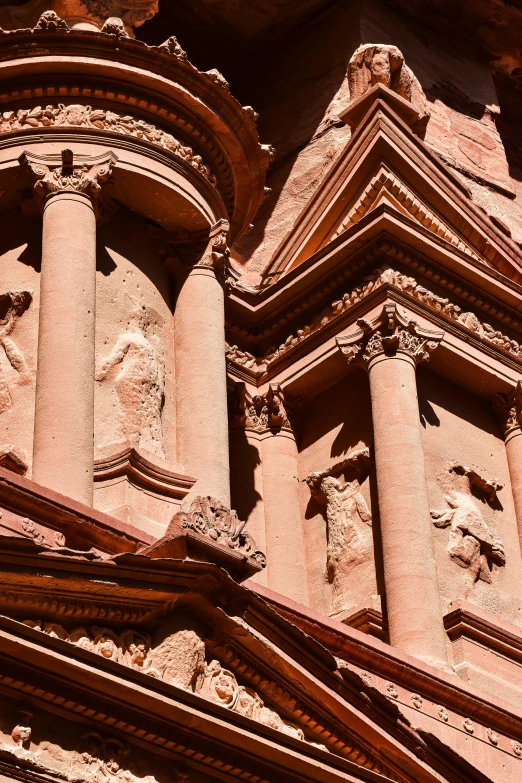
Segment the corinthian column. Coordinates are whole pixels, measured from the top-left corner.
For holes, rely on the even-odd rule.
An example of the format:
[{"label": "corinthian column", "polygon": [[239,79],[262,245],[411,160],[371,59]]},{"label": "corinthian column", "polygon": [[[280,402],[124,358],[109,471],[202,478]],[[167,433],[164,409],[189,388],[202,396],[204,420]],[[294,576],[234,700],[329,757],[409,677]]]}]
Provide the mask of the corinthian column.
[{"label": "corinthian column", "polygon": [[60,156],[41,156],[26,152],[19,159],[35,181],[35,190],[43,209],[42,260],[40,280],[40,303],[32,478],[37,482],[86,504],[93,505],[93,473],[96,264],[96,203],[103,183],[109,178],[116,158],[111,152],[100,156],[74,158],[71,150],[63,150]]},{"label": "corinthian column", "polygon": [[504,436],[512,490],[521,548],[522,550],[522,383],[519,379],[514,390],[506,395],[497,393],[492,401],[494,409],[497,413]]},{"label": "corinthian column", "polygon": [[[308,591],[306,573],[306,562],[300,499],[298,450],[288,403],[279,384],[273,382],[266,393],[261,395],[250,395],[243,384],[236,384],[237,395],[232,422],[233,431],[242,427],[250,445],[255,444],[261,455],[262,482],[255,473],[261,501],[256,508],[254,524],[250,523],[250,528],[261,547],[265,546],[267,561],[266,574],[262,574],[269,588],[304,604],[308,604]],[[264,511],[264,531],[261,515]]]},{"label": "corinthian column", "polygon": [[175,312],[175,356],[176,368],[178,457],[187,472],[198,479],[190,496],[210,496],[230,508],[230,478],[224,318],[224,263],[228,252],[226,243],[229,226],[226,220],[220,220],[210,231],[210,235],[201,251],[197,246],[176,249],[184,268],[180,272]]},{"label": "corinthian column", "polygon": [[388,626],[392,646],[434,665],[447,667],[446,635],[444,630],[434,554],[416,384],[416,364],[429,359],[429,354],[441,341],[444,333],[425,330],[399,313],[394,304],[386,304],[379,319],[374,324],[362,319],[357,322],[360,329],[357,333],[336,340],[349,363],[357,363],[369,371],[377,480]]}]

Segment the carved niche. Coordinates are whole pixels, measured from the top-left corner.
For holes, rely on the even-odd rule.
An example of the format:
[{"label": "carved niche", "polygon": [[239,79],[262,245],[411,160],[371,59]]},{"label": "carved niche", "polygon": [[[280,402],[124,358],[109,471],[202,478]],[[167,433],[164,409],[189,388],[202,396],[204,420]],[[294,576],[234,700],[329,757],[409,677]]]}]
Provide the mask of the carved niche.
[{"label": "carved niche", "polygon": [[[67,630],[58,623],[26,620],[25,624],[48,635],[56,637],[108,659],[169,683],[200,696],[225,708],[303,741],[308,741],[303,731],[298,725],[284,719],[251,688],[238,683],[236,676],[215,658],[207,662],[204,632],[197,620],[182,613],[175,615],[152,636],[142,630],[127,629],[117,632],[111,629],[94,626],[82,627]],[[27,744],[31,729],[18,728],[18,747]],[[93,771],[100,758],[98,752],[93,754]]]},{"label": "carved niche", "polygon": [[158,345],[159,341],[154,333],[154,325],[157,319],[155,312],[143,305],[132,313],[126,330],[118,337],[112,350],[100,363],[96,372],[96,381],[100,383],[112,383],[119,401],[120,408],[118,440],[128,440],[136,449],[140,446],[161,457],[165,457],[163,442],[162,415],[165,399],[165,362]]},{"label": "carved niche", "polygon": [[449,528],[448,554],[452,561],[462,568],[467,569],[472,585],[479,580],[491,584],[494,566],[500,567],[505,565],[506,559],[503,544],[494,526],[493,513],[498,504],[497,493],[502,487],[497,481],[483,478],[475,469],[455,463],[439,478],[449,510],[431,511],[434,525],[439,528]]},{"label": "carved niche", "polygon": [[[18,321],[29,307],[32,300],[32,294],[28,291],[13,291],[0,295],[0,344],[11,367],[16,371],[18,384],[23,385],[31,384],[32,376],[23,355],[12,338],[11,335],[15,328]],[[13,403],[9,385],[0,365],[0,413],[11,409]]]},{"label": "carved niche", "polygon": [[426,97],[418,80],[410,68],[406,65],[403,54],[396,46],[383,44],[364,44],[355,51],[350,60],[347,74],[351,99],[355,101],[377,84],[382,84],[412,104],[420,116],[415,128],[416,132],[420,133],[424,131],[430,116]]},{"label": "carved niche", "polygon": [[[373,559],[372,517],[364,497],[361,492],[361,483],[368,473],[370,462],[369,450],[365,448],[354,452],[345,459],[326,470],[309,474],[305,479],[313,498],[319,503],[326,506],[327,532],[327,575],[333,591],[332,607],[334,614],[345,610],[352,600],[353,587],[347,578],[357,566]],[[353,480],[345,481],[338,477],[342,473],[351,474]]]}]

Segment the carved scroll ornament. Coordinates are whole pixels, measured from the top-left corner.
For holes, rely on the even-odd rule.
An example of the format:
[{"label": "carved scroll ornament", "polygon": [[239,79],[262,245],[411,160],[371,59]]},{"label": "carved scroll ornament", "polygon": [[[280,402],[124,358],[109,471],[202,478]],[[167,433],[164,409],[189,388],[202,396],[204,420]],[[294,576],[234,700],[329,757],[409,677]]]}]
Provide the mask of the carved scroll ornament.
[{"label": "carved scroll ornament", "polygon": [[0,134],[32,128],[61,127],[81,127],[97,129],[145,140],[172,153],[186,161],[197,170],[215,187],[216,179],[200,156],[195,154],[191,148],[182,144],[170,134],[143,120],[137,119],[129,115],[121,115],[114,112],[77,104],[58,104],[54,105],[38,106],[31,109],[22,109],[3,112],[0,121]]},{"label": "carved scroll ornament", "polygon": [[364,44],[355,51],[349,62],[347,76],[352,100],[356,100],[377,84],[382,84],[393,91],[412,104],[419,114],[419,119],[417,125],[419,131],[424,129],[430,117],[426,97],[418,80],[405,62],[403,54],[396,46],[383,44]]},{"label": "carved scroll ornament", "polygon": [[81,156],[75,157],[71,149],[63,149],[60,156],[48,155],[41,156],[30,152],[23,152],[19,159],[22,166],[28,171],[34,182],[35,191],[40,198],[44,198],[55,193],[66,192],[75,192],[87,195],[94,201],[98,200],[103,184],[110,179],[113,168],[117,160],[116,156],[111,152],[96,156]]},{"label": "carved scroll ornament", "polygon": [[506,561],[503,543],[497,533],[491,529],[476,499],[477,496],[491,506],[495,503],[497,491],[503,487],[497,481],[484,478],[474,469],[455,462],[439,480],[445,492],[445,499],[449,507],[447,511],[430,511],[434,525],[439,528],[449,528],[448,553],[452,561],[461,567],[468,570],[472,583],[480,580],[492,584],[492,565],[504,566]]},{"label": "carved scroll ornament", "polygon": [[367,368],[371,366],[372,361],[381,356],[393,357],[401,354],[409,357],[416,364],[429,361],[430,355],[436,348],[444,336],[444,332],[437,332],[419,327],[416,321],[409,319],[399,311],[395,303],[386,303],[378,320],[371,322],[362,318],[357,320],[360,331],[348,336],[344,336],[337,338],[336,342],[349,363],[356,363]]}]

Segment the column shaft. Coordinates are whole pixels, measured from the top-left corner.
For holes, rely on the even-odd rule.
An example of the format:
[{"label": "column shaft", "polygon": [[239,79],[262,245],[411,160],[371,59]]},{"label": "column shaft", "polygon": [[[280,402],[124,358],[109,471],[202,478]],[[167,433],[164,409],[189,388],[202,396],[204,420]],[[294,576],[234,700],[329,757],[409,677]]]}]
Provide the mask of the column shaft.
[{"label": "column shaft", "polygon": [[196,477],[197,481],[189,497],[209,495],[230,508],[230,479],[224,317],[224,294],[223,287],[214,269],[203,266],[194,266],[187,275],[181,284],[177,299],[175,315],[178,457],[187,472]]},{"label": "column shaft", "polygon": [[262,441],[263,469],[263,486],[266,532],[266,546],[268,577],[268,587],[303,604],[308,605],[308,594],[305,547],[302,523],[299,478],[298,450],[294,436],[290,431],[282,429],[278,432],[268,432]]},{"label": "column shaft", "polygon": [[522,551],[522,428],[519,426],[510,430],[506,435],[505,443],[511,483],[518,529],[520,544]]},{"label": "column shaft", "polygon": [[443,625],[434,553],[420,425],[414,360],[405,353],[392,356],[382,354],[369,363],[369,372],[375,447],[375,454],[388,621],[391,644],[401,650],[435,665],[447,665],[446,636]]},{"label": "column shaft", "polygon": [[93,451],[94,405],[96,264],[96,224],[91,197],[79,193],[63,192],[49,196],[44,206],[40,290],[40,303],[33,459],[33,479],[37,482],[92,506],[93,492]]}]

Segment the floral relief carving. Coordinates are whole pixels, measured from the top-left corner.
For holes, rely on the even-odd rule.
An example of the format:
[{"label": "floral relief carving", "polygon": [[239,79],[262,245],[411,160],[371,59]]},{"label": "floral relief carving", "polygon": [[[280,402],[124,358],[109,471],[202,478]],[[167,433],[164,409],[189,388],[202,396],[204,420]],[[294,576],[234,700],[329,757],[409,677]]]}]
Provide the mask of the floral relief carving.
[{"label": "floral relief carving", "polygon": [[418,283],[415,278],[396,271],[387,265],[383,265],[364,278],[363,282],[319,312],[309,323],[298,330],[277,347],[270,347],[263,356],[258,358],[234,345],[227,347],[227,357],[230,362],[242,367],[263,373],[278,359],[294,349],[304,341],[316,334],[368,296],[375,290],[385,285],[390,285],[420,301],[429,308],[450,320],[459,324],[481,342],[495,346],[509,353],[517,360],[522,362],[522,346],[516,341],[497,330],[492,326],[479,320],[473,312],[463,312],[460,307],[450,302],[448,298],[437,295]]},{"label": "floral relief carving", "polygon": [[490,517],[496,504],[496,493],[503,487],[497,481],[482,478],[476,470],[457,463],[449,467],[448,471],[439,478],[449,510],[431,512],[434,525],[439,528],[449,528],[448,553],[452,561],[469,572],[472,584],[479,580],[491,584],[493,566],[504,566],[506,561],[503,543],[495,530],[491,528],[480,505],[487,509]]},{"label": "floral relief carving", "polygon": [[431,353],[438,345],[443,337],[443,333],[425,329],[418,326],[417,322],[408,318],[400,312],[394,303],[385,304],[380,317],[374,323],[362,318],[356,320],[360,331],[351,335],[339,337],[336,342],[349,363],[356,363],[367,368],[374,359],[381,355],[394,356],[398,353],[407,354],[416,364],[428,361]]},{"label": "floral relief carving", "polygon": [[231,426],[237,428],[242,428],[259,432],[276,429],[293,430],[292,418],[295,422],[295,412],[291,410],[280,385],[276,383],[271,383],[267,392],[263,394],[250,394],[244,383],[240,382],[235,384]]},{"label": "floral relief carving", "polygon": [[498,394],[493,397],[492,402],[493,408],[498,417],[501,428],[505,437],[511,432],[522,425],[522,383],[519,379],[514,390],[507,394]]},{"label": "floral relief carving", "polygon": [[86,194],[96,201],[100,194],[102,187],[110,178],[117,159],[113,152],[97,156],[75,157],[71,149],[62,149],[60,158],[52,155],[41,156],[25,151],[20,158],[20,162],[29,173],[33,180],[36,194],[42,199],[50,194],[62,192],[76,192]]},{"label": "floral relief carving", "polygon": [[[21,385],[26,385],[32,383],[32,375],[22,353],[11,336],[19,320],[31,304],[32,294],[28,291],[11,291],[0,295],[0,342],[10,366],[17,374],[17,382]],[[7,379],[0,365],[0,413],[12,408],[13,400]]]},{"label": "floral relief carving", "polygon": [[170,134],[143,120],[137,119],[129,115],[121,115],[112,111],[97,109],[87,105],[73,104],[59,104],[55,105],[37,106],[31,109],[22,109],[3,112],[0,121],[0,134],[32,128],[59,127],[86,127],[129,136],[148,141],[173,153],[194,167],[215,187],[216,179],[200,156],[195,154],[191,148],[182,144]]},{"label": "floral relief carving", "polygon": [[158,10],[158,0],[82,0],[82,2],[93,16],[102,19],[107,19],[111,17],[118,17],[122,20],[124,24],[132,27],[139,26],[156,14]]},{"label": "floral relief carving", "polygon": [[[369,450],[365,448],[354,452],[347,458],[326,470],[309,474],[305,480],[314,499],[326,507],[328,539],[327,550],[327,575],[333,591],[332,607],[335,614],[345,609],[350,597],[351,586],[345,578],[356,566],[373,559],[373,542],[371,530],[372,518],[365,499],[361,491],[361,483],[368,471],[370,460]],[[350,481],[345,481],[335,476],[348,471],[354,478]]]},{"label": "floral relief carving", "polygon": [[[292,722],[283,719],[275,710],[268,706],[253,689],[239,684],[233,672],[225,668],[217,659],[205,661],[205,643],[199,631],[188,627],[168,627],[154,640],[147,632],[128,629],[119,632],[97,626],[76,628],[69,631],[57,623],[25,620],[25,624],[37,630],[65,641],[158,679],[163,680],[196,694],[225,708],[298,739],[307,741],[303,730]],[[17,743],[21,747],[29,741],[31,730],[19,728]],[[91,752],[91,759],[87,761],[94,773],[99,756]]]},{"label": "floral relief carving", "polygon": [[165,364],[163,355],[159,347],[159,339],[154,333],[155,313],[144,306],[140,306],[132,313],[126,330],[118,337],[112,350],[99,364],[96,374],[96,381],[113,383],[120,405],[120,415],[119,424],[121,437],[164,458],[162,423],[162,415],[165,399]]}]

